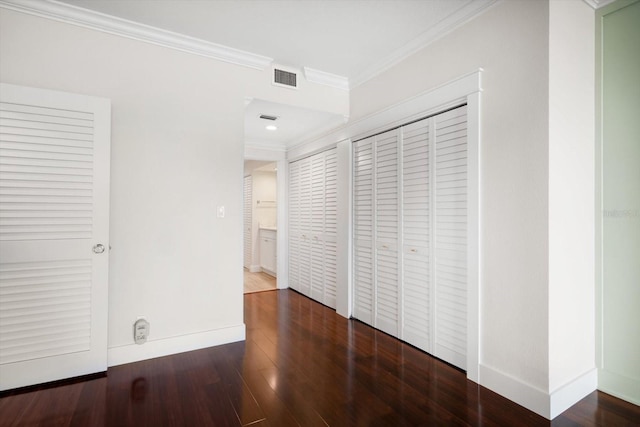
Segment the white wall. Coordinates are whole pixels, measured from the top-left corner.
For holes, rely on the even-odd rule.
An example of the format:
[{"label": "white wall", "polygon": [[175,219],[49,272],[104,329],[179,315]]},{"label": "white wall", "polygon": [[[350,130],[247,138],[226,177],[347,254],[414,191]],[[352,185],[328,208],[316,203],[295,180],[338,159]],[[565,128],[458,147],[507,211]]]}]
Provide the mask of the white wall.
[{"label": "white wall", "polygon": [[[9,83],[105,97],[112,100],[111,205],[109,307],[109,361],[111,365],[237,340],[244,339],[242,295],[242,201],[244,100],[247,96],[346,114],[349,96],[343,91],[306,83],[297,92],[270,86],[270,69],[259,71],[76,26],[0,8],[0,80]],[[133,344],[132,325],[138,316],[145,316],[151,323],[150,340],[143,346]],[[226,218],[216,218],[216,206],[226,206]]]},{"label": "white wall", "polygon": [[549,351],[549,392],[562,392],[561,388],[582,375],[595,388],[596,383],[595,360],[595,246],[594,241],[595,217],[593,212],[595,188],[594,106],[595,20],[594,10],[583,1],[554,1],[550,2],[549,81]]}]

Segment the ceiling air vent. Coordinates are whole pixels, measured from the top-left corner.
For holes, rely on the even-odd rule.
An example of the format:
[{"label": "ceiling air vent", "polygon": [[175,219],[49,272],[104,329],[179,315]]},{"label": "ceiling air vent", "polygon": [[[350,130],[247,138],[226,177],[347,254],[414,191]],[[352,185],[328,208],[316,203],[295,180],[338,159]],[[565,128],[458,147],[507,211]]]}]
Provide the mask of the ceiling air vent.
[{"label": "ceiling air vent", "polygon": [[275,85],[283,86],[291,88],[297,88],[297,74],[295,73],[276,68],[274,68],[273,81]]}]

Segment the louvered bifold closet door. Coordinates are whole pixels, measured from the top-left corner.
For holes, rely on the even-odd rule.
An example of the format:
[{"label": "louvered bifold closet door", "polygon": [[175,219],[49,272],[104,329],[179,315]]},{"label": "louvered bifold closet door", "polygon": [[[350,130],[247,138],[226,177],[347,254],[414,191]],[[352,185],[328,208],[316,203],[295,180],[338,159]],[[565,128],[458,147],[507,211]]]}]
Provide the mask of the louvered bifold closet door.
[{"label": "louvered bifold closet door", "polygon": [[415,346],[429,352],[431,336],[430,329],[433,323],[431,319],[431,285],[430,256],[431,230],[430,199],[429,130],[430,118],[402,127],[402,227],[403,248],[402,261],[403,276],[402,297],[402,339]]},{"label": "louvered bifold closet door", "polygon": [[0,390],[18,387],[106,370],[107,356],[107,322],[109,155],[110,102],[106,100],[77,95],[2,84],[0,94]]},{"label": "louvered bifold closet door", "polygon": [[311,298],[320,302],[324,302],[324,209],[325,196],[324,191],[324,153],[319,153],[310,157],[311,167],[311,223],[310,229],[311,271],[310,278]]},{"label": "louvered bifold closet door", "polygon": [[374,220],[373,212],[374,196],[374,152],[373,148],[374,136],[353,143],[353,220],[354,238],[353,269],[354,295],[353,316],[357,319],[371,325],[374,323],[374,277],[373,248],[374,238],[373,234]]},{"label": "louvered bifold closet door", "polygon": [[311,174],[311,163],[310,158],[306,158],[299,161],[300,163],[300,223],[299,246],[299,291],[307,296],[311,296],[311,230],[312,204],[311,193],[312,189]]},{"label": "louvered bifold closet door", "polygon": [[336,308],[337,251],[337,150],[334,148],[325,152],[325,184],[324,188],[325,198],[325,206],[324,210],[325,216],[324,249],[324,304],[332,308]]},{"label": "louvered bifold closet door", "polygon": [[399,303],[400,299],[399,290],[399,279],[400,269],[398,256],[399,224],[400,219],[399,210],[399,130],[395,129],[376,136],[375,141],[375,224],[374,228],[375,234],[375,326],[381,330],[394,336],[399,336]]},{"label": "louvered bifold closet door", "polygon": [[244,267],[248,269],[251,267],[252,251],[251,237],[252,231],[252,176],[248,176],[244,178],[244,186],[243,217],[243,230]]},{"label": "louvered bifold closet door", "polygon": [[435,295],[436,301],[435,326],[435,344],[434,355],[459,367],[466,369],[467,313],[467,181],[467,136],[466,105],[435,117],[435,248]]},{"label": "louvered bifold closet door", "polygon": [[300,161],[289,163],[289,188],[288,195],[289,201],[288,218],[289,234],[288,232],[289,248],[289,287],[295,290],[300,290],[299,278],[300,262],[300,236],[301,232],[300,225]]}]

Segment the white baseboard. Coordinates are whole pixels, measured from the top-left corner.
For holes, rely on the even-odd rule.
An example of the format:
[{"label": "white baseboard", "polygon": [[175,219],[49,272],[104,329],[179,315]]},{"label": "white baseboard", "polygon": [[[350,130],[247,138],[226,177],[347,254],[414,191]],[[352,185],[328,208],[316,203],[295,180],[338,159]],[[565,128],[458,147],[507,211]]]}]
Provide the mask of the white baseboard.
[{"label": "white baseboard", "polygon": [[254,273],[261,272],[262,270],[261,266],[259,265],[251,265],[249,268],[249,272]]},{"label": "white baseboard", "polygon": [[550,420],[560,414],[587,395],[596,389],[597,379],[597,371],[593,369],[578,377],[550,393],[508,375],[488,366],[480,365],[480,384],[526,408]]},{"label": "white baseboard", "polygon": [[108,353],[107,362],[109,367],[144,360],[220,345],[244,340],[246,331],[245,324],[202,332],[155,340],[150,340],[141,345],[134,344],[109,348]]},{"label": "white baseboard", "polygon": [[550,399],[550,413],[549,420],[556,417],[590,393],[597,389],[597,385],[598,379],[597,370],[594,366],[594,368],[579,376],[571,381],[551,392]]},{"label": "white baseboard", "polygon": [[274,272],[270,270],[265,268],[261,268],[261,271],[275,278],[277,277],[276,272]]},{"label": "white baseboard", "polygon": [[598,369],[598,389],[606,393],[640,406],[640,379],[626,376],[604,369]]},{"label": "white baseboard", "polygon": [[480,364],[479,370],[480,384],[485,387],[544,417],[548,418],[549,412],[549,395],[545,391],[533,386],[490,367]]}]

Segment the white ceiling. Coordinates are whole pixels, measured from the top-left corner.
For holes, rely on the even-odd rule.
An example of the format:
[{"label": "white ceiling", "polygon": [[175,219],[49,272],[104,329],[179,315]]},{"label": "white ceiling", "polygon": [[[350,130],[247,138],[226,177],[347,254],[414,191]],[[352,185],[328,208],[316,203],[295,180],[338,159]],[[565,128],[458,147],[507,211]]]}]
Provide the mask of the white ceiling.
[{"label": "white ceiling", "polygon": [[473,7],[472,3],[488,3],[483,0],[61,0],[66,3],[234,48],[270,57],[278,64],[299,68],[306,67],[346,77],[353,80],[372,66],[421,36],[440,23]]},{"label": "white ceiling", "polygon": [[[269,147],[286,148],[297,142],[302,138],[306,138],[334,128],[344,123],[344,117],[339,115],[260,100],[254,99],[247,105],[245,112],[245,144],[257,147],[264,146]],[[258,118],[261,114],[278,117],[275,121],[267,120]],[[265,129],[267,125],[275,125],[278,129],[274,131]]]},{"label": "white ceiling", "polygon": [[[349,78],[351,86],[361,83],[433,40],[443,33],[475,16],[496,0],[60,0],[68,4],[225,46],[272,58],[276,64],[301,69],[305,67]],[[247,107],[245,119],[245,141],[247,145],[285,148],[305,137],[324,132],[345,122],[342,116],[302,109],[254,99]],[[279,116],[275,133],[265,130],[266,121],[258,118],[260,114]]]}]

